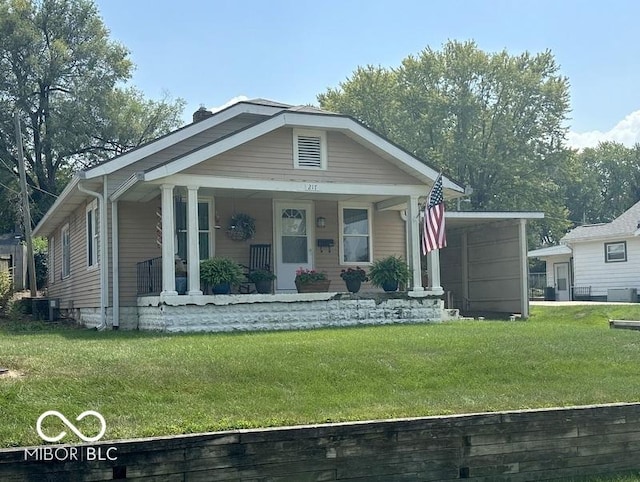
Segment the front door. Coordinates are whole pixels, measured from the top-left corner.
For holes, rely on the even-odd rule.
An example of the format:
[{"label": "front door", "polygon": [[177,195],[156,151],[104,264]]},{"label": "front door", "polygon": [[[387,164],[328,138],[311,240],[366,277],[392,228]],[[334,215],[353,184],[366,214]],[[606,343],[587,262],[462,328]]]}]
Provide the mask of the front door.
[{"label": "front door", "polygon": [[569,263],[555,263],[554,266],[556,301],[570,301],[569,278]]},{"label": "front door", "polygon": [[295,291],[295,283],[296,269],[313,269],[313,204],[309,202],[294,202],[276,201],[274,205],[276,257],[276,290],[280,292]]}]

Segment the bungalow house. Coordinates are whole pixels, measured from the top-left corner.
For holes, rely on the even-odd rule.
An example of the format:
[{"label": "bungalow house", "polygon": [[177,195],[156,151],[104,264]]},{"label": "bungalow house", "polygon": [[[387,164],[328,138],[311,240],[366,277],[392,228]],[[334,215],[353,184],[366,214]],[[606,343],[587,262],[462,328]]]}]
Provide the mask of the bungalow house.
[{"label": "bungalow house", "polygon": [[530,251],[528,255],[546,261],[547,269],[547,286],[555,288],[555,300],[583,299],[605,301],[636,301],[640,283],[640,201],[611,222],[579,226],[571,230],[562,238],[557,246]]},{"label": "bungalow house", "polygon": [[[34,230],[34,235],[48,237],[51,263],[48,296],[58,301],[61,311],[90,326],[170,330],[221,330],[283,328],[364,323],[441,320],[458,312],[444,310],[444,297],[450,308],[528,314],[525,219],[541,217],[541,213],[447,213],[449,247],[420,256],[420,206],[439,174],[431,167],[350,117],[305,106],[293,106],[260,99],[237,103],[214,114],[202,108],[194,114],[194,122],[140,147],[94,167],[77,173]],[[273,294],[208,295],[202,291],[199,261],[212,256],[225,256],[247,265],[252,244],[268,245],[269,265],[277,276]],[[340,278],[341,269],[358,265],[366,268],[375,259],[398,254],[408,262],[412,275],[405,292],[386,296],[366,285],[361,295],[348,295]],[[293,280],[299,268],[324,271],[332,282],[328,293],[297,294]],[[234,221],[243,214],[256,220],[251,240],[234,235]],[[464,195],[464,187],[443,177],[443,193],[447,201]],[[186,291],[176,284],[176,255],[186,262]]]}]

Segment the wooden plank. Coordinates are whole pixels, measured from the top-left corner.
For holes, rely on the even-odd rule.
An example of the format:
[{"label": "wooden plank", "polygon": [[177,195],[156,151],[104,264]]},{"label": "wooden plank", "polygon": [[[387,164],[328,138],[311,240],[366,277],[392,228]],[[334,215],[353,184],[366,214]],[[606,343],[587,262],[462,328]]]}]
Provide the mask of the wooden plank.
[{"label": "wooden plank", "polygon": [[624,320],[609,320],[609,327],[613,329],[623,329],[636,330],[640,330],[640,321]]}]

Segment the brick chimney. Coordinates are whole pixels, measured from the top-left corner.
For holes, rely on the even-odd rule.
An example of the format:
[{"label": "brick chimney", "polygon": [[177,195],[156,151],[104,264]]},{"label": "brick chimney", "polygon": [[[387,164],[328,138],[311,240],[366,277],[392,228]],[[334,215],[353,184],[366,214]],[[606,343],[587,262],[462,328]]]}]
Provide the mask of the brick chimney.
[{"label": "brick chimney", "polygon": [[193,113],[193,123],[195,123],[203,120],[212,116],[213,116],[213,113],[205,108],[202,104],[199,109]]}]

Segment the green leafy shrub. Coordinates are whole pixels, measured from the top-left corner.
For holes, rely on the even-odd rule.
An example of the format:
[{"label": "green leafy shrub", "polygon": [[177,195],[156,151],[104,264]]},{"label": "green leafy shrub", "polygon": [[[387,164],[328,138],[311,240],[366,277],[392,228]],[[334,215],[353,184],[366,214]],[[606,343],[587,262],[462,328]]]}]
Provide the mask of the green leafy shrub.
[{"label": "green leafy shrub", "polygon": [[0,271],[0,314],[5,313],[8,309],[9,302],[13,291],[11,279],[8,272],[4,271]]}]

